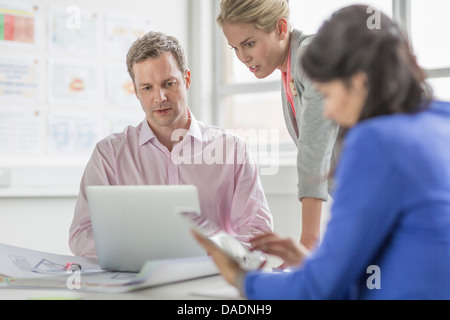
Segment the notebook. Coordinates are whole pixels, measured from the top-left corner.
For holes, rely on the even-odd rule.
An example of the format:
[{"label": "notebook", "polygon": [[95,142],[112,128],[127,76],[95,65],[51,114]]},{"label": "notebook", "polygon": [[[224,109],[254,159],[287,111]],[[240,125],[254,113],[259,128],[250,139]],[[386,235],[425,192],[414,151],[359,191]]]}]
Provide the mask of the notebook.
[{"label": "notebook", "polygon": [[99,266],[105,270],[127,272],[139,272],[147,261],[187,258],[206,256],[204,249],[198,244],[185,224],[175,213],[181,208],[189,208],[200,213],[198,190],[195,186],[187,185],[160,185],[158,186],[88,186],[86,190],[94,237],[96,245]]}]

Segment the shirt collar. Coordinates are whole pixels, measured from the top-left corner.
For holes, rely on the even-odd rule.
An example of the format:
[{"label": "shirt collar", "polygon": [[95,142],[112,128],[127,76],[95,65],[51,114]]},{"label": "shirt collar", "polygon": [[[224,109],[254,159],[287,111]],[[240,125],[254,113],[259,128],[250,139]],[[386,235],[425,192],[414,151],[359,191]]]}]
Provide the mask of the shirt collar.
[{"label": "shirt collar", "polygon": [[199,123],[195,117],[189,109],[189,111],[191,119],[191,124],[188,133],[188,135],[190,135],[195,139],[200,140],[198,141],[203,141],[203,136],[202,131],[200,127]]},{"label": "shirt collar", "polygon": [[[144,120],[141,124],[139,140],[139,146],[141,146],[150,141],[153,139],[157,139],[153,131],[148,123],[146,119],[144,119]],[[200,140],[198,141],[203,141],[203,136],[199,123],[196,119],[192,112],[188,109],[191,121],[190,127],[188,131],[187,136],[191,136],[195,139]]]}]

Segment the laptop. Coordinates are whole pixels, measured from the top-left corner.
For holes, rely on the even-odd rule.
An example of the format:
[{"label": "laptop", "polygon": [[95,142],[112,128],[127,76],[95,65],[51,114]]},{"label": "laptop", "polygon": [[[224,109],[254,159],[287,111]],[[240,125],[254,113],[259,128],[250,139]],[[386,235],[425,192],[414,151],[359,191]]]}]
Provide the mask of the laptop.
[{"label": "laptop", "polygon": [[139,272],[147,261],[154,260],[165,260],[206,256],[205,250],[198,244],[185,224],[175,213],[181,208],[189,208],[200,213],[199,197],[197,187],[190,185],[159,185],[157,186],[88,186],[86,190],[94,237],[96,245],[99,266],[104,270],[126,272]]}]

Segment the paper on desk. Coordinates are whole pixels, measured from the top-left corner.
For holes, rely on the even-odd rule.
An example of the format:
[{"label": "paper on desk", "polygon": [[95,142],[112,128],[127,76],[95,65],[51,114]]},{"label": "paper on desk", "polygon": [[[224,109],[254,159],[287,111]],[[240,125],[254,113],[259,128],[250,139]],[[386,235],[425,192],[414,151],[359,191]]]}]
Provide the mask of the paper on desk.
[{"label": "paper on desk", "polygon": [[[50,288],[73,289],[84,291],[103,292],[125,292],[148,287],[217,274],[217,269],[209,257],[152,261],[146,263],[140,273],[109,272],[101,270],[97,264],[96,260],[73,256],[53,254],[0,244],[0,287]],[[81,271],[74,272],[63,270],[67,263],[76,263],[81,265]],[[68,283],[73,280],[79,281],[72,286]]]},{"label": "paper on desk", "polygon": [[[83,272],[101,271],[95,259],[89,259],[80,257],[60,255],[41,252],[2,244],[0,244],[0,274],[15,278],[47,278],[51,270],[55,274],[57,270],[56,265],[61,266],[66,266],[67,263],[76,263],[81,265]],[[48,268],[44,269],[44,265],[48,266],[53,262],[54,268],[52,269]],[[60,274],[66,274],[68,271],[60,269]]]}]

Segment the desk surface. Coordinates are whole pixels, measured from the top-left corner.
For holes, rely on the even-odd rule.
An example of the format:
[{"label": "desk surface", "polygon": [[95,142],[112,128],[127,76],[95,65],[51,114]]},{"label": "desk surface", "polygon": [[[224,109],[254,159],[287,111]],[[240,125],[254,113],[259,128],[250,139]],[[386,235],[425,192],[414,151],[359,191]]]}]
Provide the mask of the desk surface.
[{"label": "desk surface", "polygon": [[223,300],[240,299],[236,289],[227,284],[221,276],[212,276],[203,278],[139,290],[127,293],[116,294],[114,293],[102,293],[82,292],[75,290],[54,290],[16,289],[0,288],[0,300],[5,300],[54,299],[74,299],[97,300],[197,300],[218,299]]}]

